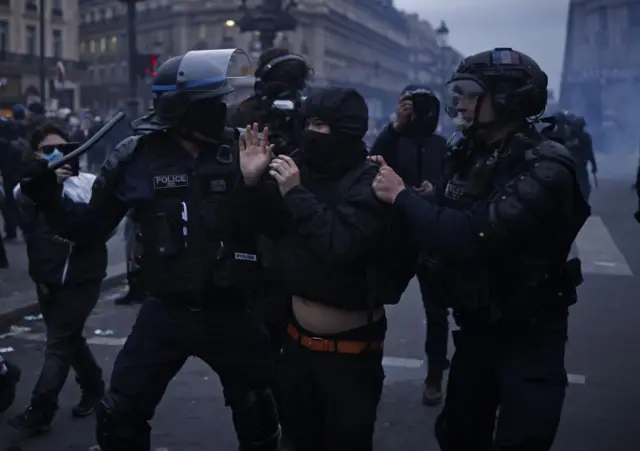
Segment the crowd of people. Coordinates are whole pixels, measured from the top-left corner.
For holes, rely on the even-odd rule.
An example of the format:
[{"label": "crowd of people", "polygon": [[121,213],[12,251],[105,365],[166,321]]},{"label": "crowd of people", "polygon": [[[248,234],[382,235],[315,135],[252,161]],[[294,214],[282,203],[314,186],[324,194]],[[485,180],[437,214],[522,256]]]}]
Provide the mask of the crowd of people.
[{"label": "crowd of people", "polygon": [[[46,167],[75,140],[73,132],[51,123],[39,124],[24,141],[19,177],[5,179],[5,192],[14,195],[48,336],[44,364],[28,408],[8,424],[28,434],[49,430],[58,407],[57,398],[72,367],[82,391],[74,416],[97,415],[96,437],[102,451],[150,451],[150,422],[167,386],[191,355],[202,359],[220,376],[241,451],[370,451],[384,377],[382,362],[387,325],[386,309],[399,302],[412,277],[418,276],[427,323],[424,351],[428,362],[421,399],[426,406],[443,406],[433,429],[442,451],[549,451],[557,433],[567,382],[564,360],[569,309],[577,300],[576,288],[582,280],[579,258],[569,259],[571,245],[590,213],[585,177],[587,161],[596,169],[583,124],[575,116],[559,115],[540,132],[537,128],[547,103],[547,76],[534,60],[521,52],[503,47],[467,57],[450,77],[447,98],[440,100],[428,86],[411,85],[401,89],[394,119],[374,132],[365,100],[356,90],[332,87],[312,91],[301,103],[296,119],[272,120],[268,100],[303,91],[313,71],[304,58],[283,49],[270,49],[259,57],[255,94],[237,105],[226,105],[225,96],[234,90],[224,69],[230,58],[227,50],[192,51],[168,60],[158,70],[153,85],[154,110],[132,122],[125,140],[106,144],[98,177],[66,166],[53,172]],[[128,225],[130,294],[117,302],[143,301],[133,329],[115,362],[107,390],[99,367],[81,332],[97,301],[106,265],[105,244],[124,217]],[[0,359],[0,412],[10,405],[21,370]],[[443,109],[459,130],[449,141],[438,134]],[[448,347],[450,313],[457,324],[452,357]],[[267,125],[298,123],[285,133]],[[297,144],[281,148],[276,132]]]}]

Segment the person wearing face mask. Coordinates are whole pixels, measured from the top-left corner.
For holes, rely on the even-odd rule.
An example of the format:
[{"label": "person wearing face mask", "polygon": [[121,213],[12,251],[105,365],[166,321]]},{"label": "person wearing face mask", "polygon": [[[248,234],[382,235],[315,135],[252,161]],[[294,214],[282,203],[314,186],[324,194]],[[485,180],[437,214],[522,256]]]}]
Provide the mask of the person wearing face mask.
[{"label": "person wearing face mask", "polygon": [[[21,431],[30,433],[43,432],[49,429],[58,406],[58,396],[66,381],[70,368],[74,370],[82,392],[82,400],[71,410],[74,417],[85,417],[92,414],[104,393],[104,384],[101,370],[83,336],[83,332],[86,321],[98,301],[101,282],[106,273],[107,259],[107,249],[104,243],[75,243],[56,234],[48,224],[44,215],[22,193],[19,185],[13,191],[19,207],[19,219],[25,237],[30,276],[35,283],[39,306],[46,326],[46,344],[45,357],[40,376],[34,388],[29,407],[21,414],[8,421],[11,426]],[[55,161],[63,157],[66,148],[72,150],[75,146],[63,130],[53,124],[47,123],[33,132],[30,142],[31,151],[25,157],[26,164],[36,158],[49,162]],[[56,170],[56,185],[51,187],[56,196],[64,196],[65,200],[74,204],[86,205],[91,196],[91,187],[95,179],[95,175],[84,173],[74,173],[69,165]]]},{"label": "person wearing face mask", "polygon": [[[433,195],[433,188],[440,176],[444,157],[446,153],[446,140],[436,133],[440,115],[441,104],[433,92],[424,86],[410,85],[402,91],[394,120],[383,131],[375,142],[371,151],[371,156],[381,156],[419,196],[429,197]],[[425,344],[424,348],[428,363],[422,398],[423,404],[430,406],[438,405],[442,399],[442,389],[443,375],[449,364],[447,353],[449,330],[448,310],[434,299],[436,290],[431,285],[439,283],[431,279],[428,267],[422,258],[416,271],[427,321]]]},{"label": "person wearing face mask", "polygon": [[[219,375],[242,451],[278,451],[280,439],[279,420],[270,387],[273,379],[273,361],[266,331],[247,310],[247,290],[261,265],[256,243],[258,219],[255,215],[262,202],[262,190],[257,186],[268,162],[268,130],[264,130],[260,145],[252,139],[240,152],[234,131],[225,129],[226,107],[224,96],[234,91],[233,84],[250,66],[249,57],[239,49],[193,51],[168,59],[158,70],[152,86],[154,101],[153,112],[131,123],[136,135],[124,140],[109,154],[93,187],[91,202],[81,208],[49,194],[55,181],[43,162],[29,166],[21,183],[24,193],[37,204],[57,233],[76,242],[101,243],[131,208],[140,223],[143,253],[140,270],[145,290],[148,294],[125,345],[116,358],[108,391],[97,410],[96,439],[102,451],[150,451],[150,421],[168,385],[190,356],[198,356]],[[257,135],[257,125],[245,131],[252,138]]]},{"label": "person wearing face mask", "polygon": [[382,347],[386,331],[386,320],[383,304],[369,304],[367,270],[370,255],[382,239],[388,212],[384,205],[376,200],[370,187],[378,167],[366,164],[367,153],[363,139],[368,129],[368,110],[364,98],[353,89],[329,88],[312,94],[303,102],[302,115],[308,125],[301,135],[301,152],[294,157],[279,154],[270,164],[269,174],[277,184],[282,202],[278,217],[282,222],[282,233],[275,238],[273,266],[281,277],[280,282],[291,295],[291,318],[283,351],[282,373],[283,425],[293,448],[298,451],[332,450],[371,451],[377,407],[383,386]]},{"label": "person wearing face mask", "polygon": [[466,57],[447,84],[449,94],[446,110],[460,128],[460,138],[451,142],[442,177],[435,190],[435,199],[429,202],[412,192],[393,169],[383,164],[372,186],[377,196],[410,224],[416,245],[431,257],[432,272],[440,281],[441,299],[452,309],[460,330],[453,332],[455,346],[443,409],[436,422],[435,431],[441,450],[547,451],[552,447],[560,419],[567,383],[564,361],[569,307],[577,301],[576,288],[582,281],[579,259],[569,259],[572,243],[591,212],[581,193],[574,162],[566,148],[541,136],[532,126],[545,110],[547,98],[547,76],[531,57],[509,48],[499,48]]}]

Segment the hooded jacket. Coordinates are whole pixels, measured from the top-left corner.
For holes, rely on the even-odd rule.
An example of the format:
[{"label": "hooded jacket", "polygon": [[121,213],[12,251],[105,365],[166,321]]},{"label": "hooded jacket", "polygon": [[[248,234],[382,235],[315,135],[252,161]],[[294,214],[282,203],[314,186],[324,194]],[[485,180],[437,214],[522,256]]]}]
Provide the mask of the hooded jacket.
[{"label": "hooded jacket", "polygon": [[[301,184],[288,192],[283,198],[283,214],[284,231],[277,241],[274,259],[274,266],[288,292],[306,299],[346,310],[364,310],[366,305],[366,268],[369,254],[382,235],[388,209],[375,198],[371,185],[377,171],[375,167],[363,172],[356,182],[347,187],[341,185],[344,175],[364,164],[366,152],[362,139],[367,130],[368,114],[365,101],[356,91],[338,88],[332,88],[310,95],[302,106],[305,118],[316,118],[330,127],[331,134],[324,137],[334,145],[330,148],[307,148],[303,137],[301,172]],[[311,162],[311,152],[323,154],[331,161],[322,165],[322,173]]]}]

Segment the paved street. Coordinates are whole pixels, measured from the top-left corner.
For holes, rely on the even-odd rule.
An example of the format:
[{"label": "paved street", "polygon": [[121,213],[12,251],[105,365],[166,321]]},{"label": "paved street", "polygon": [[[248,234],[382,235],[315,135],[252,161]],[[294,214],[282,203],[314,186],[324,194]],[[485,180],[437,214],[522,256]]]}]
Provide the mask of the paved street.
[{"label": "paved street", "polygon": [[[631,218],[637,204],[628,181],[601,181],[601,187],[593,195],[594,213],[577,242],[576,251],[583,260],[587,279],[580,290],[580,301],[572,310],[567,362],[571,383],[562,424],[555,451],[623,451],[640,450],[640,431],[637,426],[640,415],[640,392],[637,388],[640,377],[640,342],[637,324],[640,312],[640,226]],[[384,396],[381,404],[376,439],[379,451],[438,450],[432,435],[432,426],[438,409],[423,407],[420,402],[421,386],[425,369],[422,361],[424,319],[416,285],[412,286],[399,306],[389,309],[390,327],[386,349],[386,378]],[[224,407],[219,383],[216,376],[200,362],[192,360],[171,384],[154,420],[153,444],[157,451],[237,450],[228,411]],[[93,437],[94,419],[72,420],[69,412],[80,394],[71,378],[63,393],[59,414],[50,435],[26,439],[3,424],[0,425],[0,451],[10,444],[19,444],[23,451],[89,450],[95,443]],[[108,371],[134,320],[136,308],[114,307],[108,299],[99,304],[87,326],[87,334],[102,365]],[[15,414],[26,405],[38,371],[42,355],[42,324],[24,322],[24,326],[33,327],[30,332],[0,340],[0,348],[10,346],[16,350],[9,355],[22,365],[24,373],[19,400],[8,415]],[[114,331],[110,337],[100,337],[93,334],[98,329]]]}]

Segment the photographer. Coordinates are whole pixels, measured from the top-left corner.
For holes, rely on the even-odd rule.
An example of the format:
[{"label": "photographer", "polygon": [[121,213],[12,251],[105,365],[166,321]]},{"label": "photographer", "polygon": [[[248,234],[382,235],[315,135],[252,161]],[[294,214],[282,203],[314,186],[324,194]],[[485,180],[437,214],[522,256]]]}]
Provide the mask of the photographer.
[{"label": "photographer", "polygon": [[[379,135],[371,150],[371,155],[382,156],[389,166],[394,169],[415,192],[422,197],[433,195],[433,187],[439,178],[446,150],[446,140],[435,133],[439,121],[440,103],[432,91],[425,87],[417,85],[409,85],[402,91],[396,113],[396,118]],[[420,264],[417,273],[427,320],[427,331],[424,349],[428,359],[428,371],[422,398],[424,405],[438,405],[442,399],[442,385],[443,373],[448,367],[447,353],[448,333],[448,311],[432,300],[426,265]]]},{"label": "photographer", "polygon": [[[302,128],[299,124],[298,111],[301,106],[301,91],[305,88],[307,81],[312,74],[312,70],[301,56],[293,54],[286,49],[274,48],[261,53],[255,75],[255,93],[244,101],[229,108],[227,125],[243,129],[249,124],[258,123],[261,131],[267,125],[269,130],[269,142],[275,146],[275,153],[289,155],[297,149]],[[273,241],[265,236],[259,236],[259,246],[263,261],[264,270],[262,274],[262,282],[255,287],[252,310],[264,325],[270,335],[272,348],[276,357],[276,370],[278,371],[282,347],[287,335],[286,329],[288,322],[290,297],[276,281],[276,277],[271,266],[274,245]],[[293,110],[280,110],[274,104],[277,100],[292,104]],[[281,407],[280,390],[276,384],[273,391],[277,402]],[[283,432],[283,441],[287,441],[287,432],[286,428]]]},{"label": "photographer", "polygon": [[227,125],[238,128],[243,128],[256,122],[260,125],[260,129],[268,125],[270,142],[275,145],[276,153],[281,154],[289,154],[298,147],[299,135],[302,129],[298,115],[302,97],[301,92],[305,89],[307,82],[313,72],[303,57],[292,53],[288,50],[279,48],[273,48],[261,54],[255,74],[254,94],[237,105],[230,107]]},{"label": "photographer", "polygon": [[[101,282],[105,275],[107,262],[107,250],[105,244],[93,245],[76,244],[53,233],[46,220],[43,212],[37,209],[21,192],[21,187],[16,186],[14,193],[20,209],[21,223],[25,236],[30,276],[36,284],[38,300],[47,330],[45,358],[39,378],[33,391],[30,406],[25,412],[9,421],[10,425],[23,432],[34,433],[48,430],[58,407],[58,396],[66,381],[71,366],[75,370],[77,380],[82,390],[82,397],[78,405],[71,410],[74,417],[84,417],[91,414],[104,393],[102,372],[83,336],[85,322],[98,301]],[[30,140],[31,150],[25,157],[25,164],[37,157],[53,162],[75,147],[64,132],[53,124],[46,124],[34,131]],[[76,203],[87,203],[91,197],[91,189],[95,176],[80,172],[70,166],[64,166],[56,171],[61,195]]]}]

